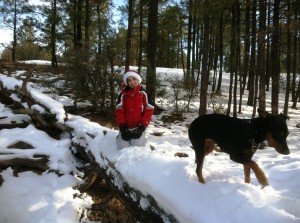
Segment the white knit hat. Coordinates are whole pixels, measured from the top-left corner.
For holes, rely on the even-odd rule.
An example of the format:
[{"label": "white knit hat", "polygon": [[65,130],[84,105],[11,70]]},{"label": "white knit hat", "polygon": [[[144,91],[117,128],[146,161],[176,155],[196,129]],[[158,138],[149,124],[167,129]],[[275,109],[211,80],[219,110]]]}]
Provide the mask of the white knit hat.
[{"label": "white knit hat", "polygon": [[133,77],[137,79],[140,85],[142,81],[142,80],[141,76],[136,72],[131,70],[129,70],[124,74],[123,79],[123,81],[126,86],[128,85],[127,80],[128,77]]}]

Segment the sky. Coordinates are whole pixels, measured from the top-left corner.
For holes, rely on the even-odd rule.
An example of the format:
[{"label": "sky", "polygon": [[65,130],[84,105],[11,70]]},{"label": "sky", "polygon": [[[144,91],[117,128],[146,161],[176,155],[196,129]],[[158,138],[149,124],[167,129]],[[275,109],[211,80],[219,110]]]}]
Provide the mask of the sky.
[{"label": "sky", "polygon": [[[174,106],[173,102],[170,98],[173,94],[167,78],[182,77],[182,70],[165,68],[157,68],[157,76],[166,86],[169,99],[162,100],[161,104],[166,111],[160,115],[154,115],[147,131],[147,143],[145,147],[129,147],[118,151],[116,144],[117,130],[107,128],[79,116],[68,115],[68,120],[64,122],[65,112],[62,106],[73,103],[71,98],[46,95],[47,90],[38,86],[34,83],[29,83],[29,92],[38,103],[45,104],[56,117],[58,121],[73,128],[72,137],[63,136],[58,140],[53,139],[43,132],[30,125],[24,129],[0,129],[0,159],[18,156],[32,158],[34,153],[50,155],[49,167],[59,171],[63,176],[59,177],[52,172],[46,172],[41,175],[30,172],[20,173],[18,177],[14,176],[11,168],[1,171],[4,181],[0,189],[0,223],[74,223],[79,222],[80,214],[92,204],[91,198],[87,196],[72,196],[79,192],[73,187],[81,183],[81,174],[76,168],[77,163],[72,157],[69,147],[72,142],[78,143],[85,146],[95,157],[98,164],[104,164],[108,161],[101,158],[100,153],[111,161],[130,185],[138,189],[145,195],[151,195],[165,212],[173,215],[180,223],[251,223],[255,222],[260,223],[266,222],[279,223],[300,223],[300,130],[296,126],[300,121],[300,110],[290,110],[289,115],[291,120],[287,121],[290,133],[287,140],[291,152],[288,156],[279,154],[272,148],[267,146],[262,150],[258,150],[253,158],[264,171],[269,180],[270,186],[262,188],[252,172],[251,176],[252,184],[244,184],[244,174],[242,165],[230,161],[227,154],[220,152],[214,152],[205,157],[203,172],[206,184],[199,184],[195,171],[195,159],[191,144],[187,136],[187,125],[196,117],[199,105],[198,98],[191,102],[191,112],[184,114],[185,121],[166,125],[162,123],[161,116],[171,113]],[[8,118],[0,119],[0,123],[8,123],[12,121],[21,122],[30,118],[25,115],[17,115],[0,103],[0,115]],[[22,81],[15,79],[23,73],[20,71],[9,77],[0,73],[0,80],[6,88],[12,89],[16,86],[21,86]],[[34,149],[21,150],[7,147],[19,141],[24,141],[33,145]],[[229,84],[229,74],[223,74],[222,93],[226,96]],[[252,108],[244,105],[239,118],[250,118],[252,114]],[[186,152],[190,157],[182,158],[173,156],[177,152]],[[284,95],[280,93],[280,105],[283,109]],[[270,107],[270,95],[267,91],[267,108]],[[43,110],[37,105],[33,105],[36,109]],[[162,133],[162,136],[155,136],[154,133]],[[116,180],[115,185],[122,187]],[[17,99],[17,95],[11,96]]]},{"label": "sky", "polygon": [[4,29],[0,29],[0,43],[10,43],[12,40],[12,31],[10,30]]}]

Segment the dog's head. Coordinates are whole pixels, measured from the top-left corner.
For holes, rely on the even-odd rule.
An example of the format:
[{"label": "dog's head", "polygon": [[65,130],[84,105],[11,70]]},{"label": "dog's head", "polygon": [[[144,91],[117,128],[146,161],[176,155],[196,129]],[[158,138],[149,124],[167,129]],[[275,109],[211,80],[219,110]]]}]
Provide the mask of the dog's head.
[{"label": "dog's head", "polygon": [[287,126],[286,121],[289,117],[283,114],[275,115],[273,115],[265,111],[258,109],[258,114],[259,112],[260,117],[263,117],[266,125],[266,132],[267,130],[266,137],[267,142],[268,141],[269,145],[275,148],[275,149],[278,153],[286,155],[290,153],[290,151],[287,144],[286,139],[289,133]]}]

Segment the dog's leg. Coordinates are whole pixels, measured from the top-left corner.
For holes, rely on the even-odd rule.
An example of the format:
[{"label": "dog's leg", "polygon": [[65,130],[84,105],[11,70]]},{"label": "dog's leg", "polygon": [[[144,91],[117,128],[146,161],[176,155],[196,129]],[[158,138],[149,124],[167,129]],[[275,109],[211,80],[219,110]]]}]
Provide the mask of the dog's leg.
[{"label": "dog's leg", "polygon": [[209,154],[214,150],[215,150],[215,142],[211,139],[205,139],[205,156]]},{"label": "dog's leg", "polygon": [[205,153],[205,149],[195,149],[195,154],[197,166],[196,169],[196,173],[198,177],[199,182],[204,184],[205,183],[202,172],[203,165],[204,161]]},{"label": "dog's leg", "polygon": [[244,173],[245,179],[245,183],[250,183],[251,182],[250,173],[251,170],[249,166],[245,165],[243,165],[244,167]]},{"label": "dog's leg", "polygon": [[[258,181],[260,181],[258,182],[264,186],[268,186],[269,185],[268,180],[264,173],[261,169],[256,162],[252,161],[246,163],[243,165],[245,165],[252,169],[254,172]],[[250,174],[249,175],[250,177]]]}]

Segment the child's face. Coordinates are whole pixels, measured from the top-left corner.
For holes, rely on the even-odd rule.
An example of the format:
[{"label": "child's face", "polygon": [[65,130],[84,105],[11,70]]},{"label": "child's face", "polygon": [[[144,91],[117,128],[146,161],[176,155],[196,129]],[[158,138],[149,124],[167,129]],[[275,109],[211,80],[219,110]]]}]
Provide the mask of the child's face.
[{"label": "child's face", "polygon": [[134,88],[138,86],[139,84],[138,78],[137,80],[135,77],[128,77],[127,79],[128,85],[129,87]]}]

